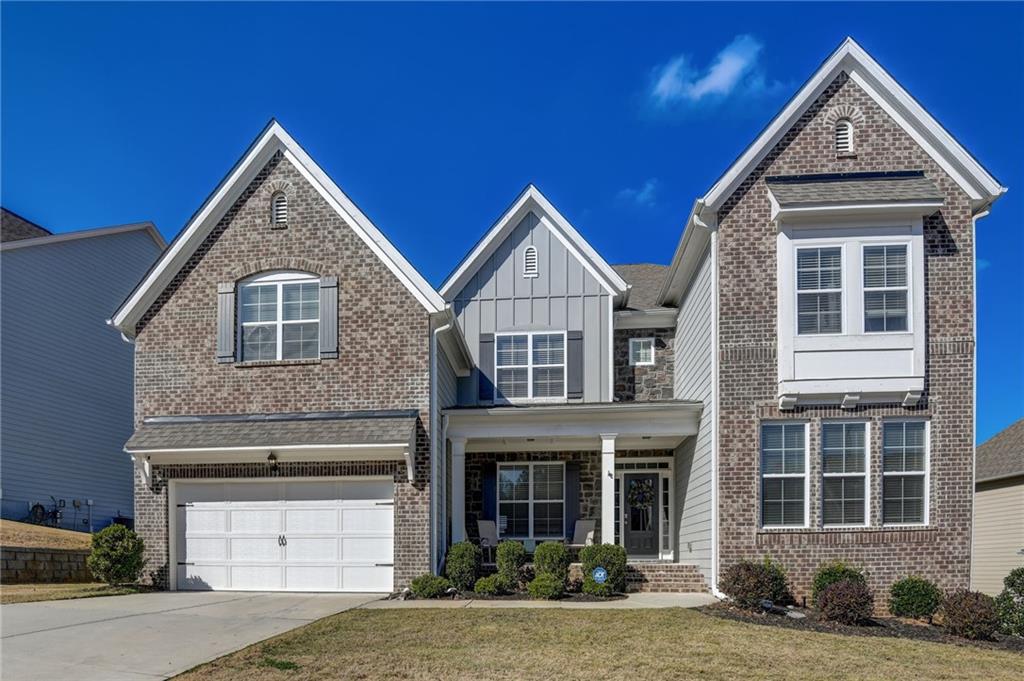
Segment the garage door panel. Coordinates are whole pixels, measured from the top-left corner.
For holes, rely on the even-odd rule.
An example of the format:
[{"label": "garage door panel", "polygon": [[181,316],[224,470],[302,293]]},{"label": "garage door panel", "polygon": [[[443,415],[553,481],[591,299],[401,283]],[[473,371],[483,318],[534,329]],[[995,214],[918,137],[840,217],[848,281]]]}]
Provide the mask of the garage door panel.
[{"label": "garage door panel", "polygon": [[285,586],[282,582],[283,568],[279,565],[266,566],[250,565],[230,565],[231,589],[248,590],[280,590]]},{"label": "garage door panel", "polygon": [[207,561],[224,561],[228,559],[228,539],[224,537],[189,536],[185,545],[186,549],[185,555],[179,556],[184,562]]},{"label": "garage door panel", "polygon": [[281,512],[279,508],[271,509],[258,509],[230,510],[230,527],[232,533],[266,534],[270,533],[281,534]]},{"label": "garage door panel", "polygon": [[347,562],[393,562],[393,536],[385,537],[346,537],[342,539],[342,558]]},{"label": "garage door panel", "polygon": [[303,562],[319,562],[338,561],[340,557],[338,549],[339,539],[333,535],[326,537],[288,537],[286,549],[288,562],[296,561]]},{"label": "garage door panel", "polygon": [[178,575],[178,585],[179,589],[200,590],[229,589],[228,576],[228,570],[226,565],[190,565],[188,566],[179,566]]},{"label": "garage door panel", "polygon": [[393,568],[389,567],[363,566],[343,566],[342,571],[342,588],[351,591],[390,591],[393,583]]},{"label": "garage door panel", "polygon": [[339,568],[335,566],[304,566],[288,565],[286,569],[286,578],[289,590],[314,591],[334,591],[340,589],[339,578]]},{"label": "garage door panel", "polygon": [[278,543],[278,536],[272,537],[231,537],[230,542],[230,560],[248,562],[280,562],[283,557],[283,549]]},{"label": "garage door panel", "polygon": [[321,533],[330,533],[337,534],[339,530],[339,512],[336,507],[338,502],[334,501],[335,507],[322,509],[285,509],[285,532],[306,534]]},{"label": "garage door panel", "polygon": [[393,533],[393,506],[380,506],[368,508],[343,508],[342,513],[342,529],[344,533],[356,533],[389,534]]},{"label": "garage door panel", "polygon": [[225,510],[193,508],[185,508],[185,518],[188,535],[222,533],[227,532],[227,514]]}]

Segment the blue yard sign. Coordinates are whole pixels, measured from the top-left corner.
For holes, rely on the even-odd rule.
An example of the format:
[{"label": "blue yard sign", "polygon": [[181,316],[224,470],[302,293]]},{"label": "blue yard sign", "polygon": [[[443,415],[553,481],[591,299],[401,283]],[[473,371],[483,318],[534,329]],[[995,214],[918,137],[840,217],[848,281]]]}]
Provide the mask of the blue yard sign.
[{"label": "blue yard sign", "polygon": [[592,572],[592,578],[597,584],[601,584],[605,583],[608,577],[608,574],[605,568],[601,567],[596,567]]}]

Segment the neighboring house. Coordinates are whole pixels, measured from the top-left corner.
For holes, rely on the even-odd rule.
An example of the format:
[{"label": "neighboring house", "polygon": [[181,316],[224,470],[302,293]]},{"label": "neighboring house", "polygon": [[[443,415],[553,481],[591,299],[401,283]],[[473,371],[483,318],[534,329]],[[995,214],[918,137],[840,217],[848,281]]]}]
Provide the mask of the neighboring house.
[{"label": "neighboring house", "polygon": [[971,581],[972,589],[995,595],[1004,590],[1003,580],[1012,569],[1024,567],[1024,419],[1021,419],[977,448],[975,476],[973,558]]},{"label": "neighboring house", "polygon": [[499,535],[528,544],[571,537],[579,521],[592,524],[598,541],[620,543],[630,556],[632,589],[714,590],[722,570],[740,560],[770,556],[786,565],[797,596],[807,595],[812,572],[823,561],[843,558],[864,568],[876,590],[907,574],[927,575],[944,588],[967,587],[970,573],[974,331],[973,227],[1005,190],[852,39],[838,48],[706,195],[696,201],[671,265],[610,265],[533,185],[526,187],[435,292],[276,122],[266,128],[112,320],[136,345],[136,431],[126,446],[137,463],[136,511],[154,581],[175,588],[357,590],[401,588],[417,573],[441,569],[447,545],[479,536],[479,524],[493,522]]},{"label": "neighboring house", "polygon": [[63,505],[61,526],[75,530],[101,529],[118,516],[133,516],[132,468],[122,452],[123,442],[132,430],[132,349],[103,323],[112,307],[118,304],[161,252],[164,242],[151,223],[55,234],[3,208],[0,253],[0,332],[3,341],[0,356],[0,479],[3,518],[21,520],[28,518],[32,505],[41,504],[50,511],[56,501]]}]

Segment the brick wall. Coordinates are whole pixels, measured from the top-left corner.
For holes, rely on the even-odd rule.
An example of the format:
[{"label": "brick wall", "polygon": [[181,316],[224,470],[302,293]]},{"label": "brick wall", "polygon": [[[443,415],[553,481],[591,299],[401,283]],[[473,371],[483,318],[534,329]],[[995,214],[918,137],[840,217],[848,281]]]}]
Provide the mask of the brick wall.
[{"label": "brick wall", "polygon": [[[664,329],[617,329],[614,333],[614,360],[615,378],[614,397],[615,401],[649,401],[673,399],[674,393],[675,327]],[[648,366],[631,366],[629,362],[629,342],[630,338],[655,338],[655,364]]]},{"label": "brick wall", "polygon": [[[146,416],[300,412],[418,408],[420,415],[415,482],[396,470],[396,588],[429,567],[429,318],[424,308],[291,164],[279,153],[266,165],[140,321],[135,354],[136,425]],[[277,269],[295,269],[338,278],[339,358],[255,365],[219,364],[215,361],[217,283],[237,281],[255,273]],[[136,527],[147,541],[150,575],[157,584],[167,584],[167,516],[165,476],[189,474],[196,468],[174,468],[160,470],[153,493],[136,482]],[[279,190],[288,196],[289,222],[284,230],[270,224],[270,197]],[[346,465],[281,464],[281,471],[293,471],[298,475],[339,475]],[[207,469],[221,477],[261,477],[267,474],[265,467],[241,465]]]},{"label": "brick wall", "polygon": [[[740,559],[769,555],[785,564],[798,597],[808,593],[811,575],[819,563],[831,559],[847,559],[865,568],[882,604],[891,581],[913,573],[933,579],[943,588],[968,587],[973,457],[973,245],[970,207],[966,195],[867,94],[843,74],[838,77],[726,202],[719,214],[720,327],[719,506],[720,565],[723,570]],[[776,303],[776,230],[770,223],[765,177],[775,175],[921,169],[946,196],[942,210],[924,220],[928,342],[926,392],[918,408],[905,409],[898,405],[868,406],[851,411],[830,407],[804,407],[787,413],[777,410]],[[820,530],[820,459],[818,445],[822,418],[864,418],[872,424],[871,527],[859,530]],[[759,427],[762,419],[802,419],[810,421],[811,530],[759,530]],[[883,419],[904,416],[927,417],[931,423],[930,523],[928,528],[908,530],[881,527],[880,424]],[[826,119],[829,109],[842,105],[857,107],[864,118],[856,126],[856,156],[837,159],[833,149],[832,126]]]},{"label": "brick wall", "polygon": [[88,550],[71,550],[3,547],[0,558],[0,583],[7,584],[40,583],[82,583],[95,581],[87,567],[86,560],[90,553]]}]

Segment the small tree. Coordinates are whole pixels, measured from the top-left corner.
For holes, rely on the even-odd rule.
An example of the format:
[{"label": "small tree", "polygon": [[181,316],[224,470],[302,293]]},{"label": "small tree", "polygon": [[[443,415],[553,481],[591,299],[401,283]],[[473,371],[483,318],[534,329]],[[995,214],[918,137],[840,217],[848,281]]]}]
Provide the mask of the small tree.
[{"label": "small tree", "polygon": [[87,560],[88,568],[94,576],[111,585],[130,584],[138,581],[145,565],[144,555],[144,542],[135,532],[122,525],[113,524],[93,535],[91,553]]}]

